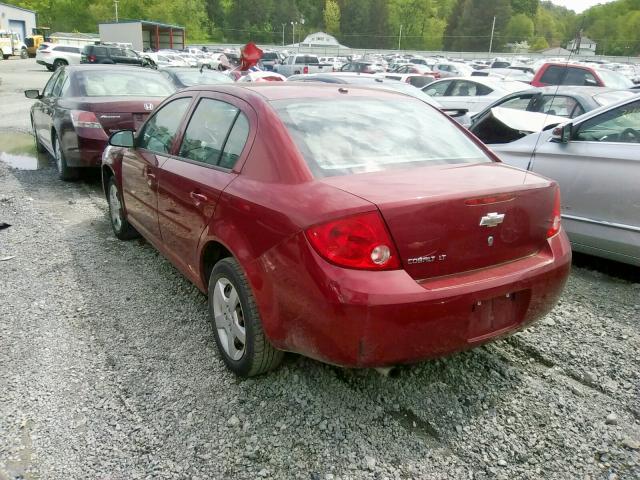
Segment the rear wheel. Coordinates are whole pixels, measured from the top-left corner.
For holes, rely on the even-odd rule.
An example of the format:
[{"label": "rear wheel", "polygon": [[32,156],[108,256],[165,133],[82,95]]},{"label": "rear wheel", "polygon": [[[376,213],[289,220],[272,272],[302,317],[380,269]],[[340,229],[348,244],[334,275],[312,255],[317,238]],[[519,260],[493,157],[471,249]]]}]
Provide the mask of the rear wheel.
[{"label": "rear wheel", "polygon": [[53,69],[56,70],[61,67],[68,65],[68,63],[66,60],[60,59],[56,59],[53,64]]},{"label": "rear wheel", "polygon": [[21,49],[21,53],[20,55],[21,59],[25,59],[29,58],[29,55],[27,49],[23,49],[25,48]]},{"label": "rear wheel", "polygon": [[67,165],[63,150],[62,151],[61,143],[54,133],[52,140],[54,152],[55,153],[54,158],[55,160],[59,178],[64,181],[70,181],[75,180],[79,177],[79,172],[77,168],[72,168]]},{"label": "rear wheel", "polygon": [[123,206],[122,197],[114,177],[111,176],[108,183],[107,190],[107,195],[111,225],[116,237],[121,240],[127,240],[135,238],[139,236],[139,233],[130,225],[125,216]]},{"label": "rear wheel", "polygon": [[238,376],[249,377],[264,373],[277,367],[283,359],[284,353],[274,348],[264,334],[258,309],[252,292],[245,275],[237,261],[232,258],[224,258],[216,263],[211,273],[208,291],[209,313],[218,350],[228,368]]}]

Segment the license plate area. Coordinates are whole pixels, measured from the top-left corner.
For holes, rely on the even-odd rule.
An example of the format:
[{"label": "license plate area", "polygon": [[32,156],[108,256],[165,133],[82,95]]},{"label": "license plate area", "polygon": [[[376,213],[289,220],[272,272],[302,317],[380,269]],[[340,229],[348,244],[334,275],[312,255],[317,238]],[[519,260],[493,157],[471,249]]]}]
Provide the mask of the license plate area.
[{"label": "license plate area", "polygon": [[515,292],[484,300],[477,301],[471,308],[472,311],[468,328],[468,333],[467,337],[471,343],[482,340],[485,338],[498,335],[502,332],[510,329],[516,325],[522,320],[526,307],[528,295],[523,292]]}]

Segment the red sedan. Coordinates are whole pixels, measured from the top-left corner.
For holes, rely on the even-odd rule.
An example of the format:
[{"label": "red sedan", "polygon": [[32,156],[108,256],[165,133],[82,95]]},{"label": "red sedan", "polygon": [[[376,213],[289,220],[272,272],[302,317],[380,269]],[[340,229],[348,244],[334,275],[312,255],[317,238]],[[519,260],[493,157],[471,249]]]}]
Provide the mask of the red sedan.
[{"label": "red sedan", "polygon": [[130,130],[114,134],[103,157],[103,181],[115,235],[123,240],[142,234],[207,295],[217,347],[230,370],[247,377],[275,368],[286,350],[334,364],[352,367],[378,367],[413,362],[473,347],[522,328],[553,308],[569,274],[571,250],[560,224],[560,198],[556,182],[504,165],[476,139],[441,112],[418,99],[391,92],[348,85],[258,85],[191,87],[168,98],[135,136]]},{"label": "red sedan", "polygon": [[155,107],[176,89],[158,72],[134,67],[107,65],[79,65],[60,68],[52,75],[42,91],[26,89],[25,96],[36,100],[31,109],[31,121],[38,152],[49,152],[55,159],[60,179],[72,180],[77,178],[81,168],[90,167],[100,167],[102,153],[107,144],[109,135],[115,131],[140,126]]}]

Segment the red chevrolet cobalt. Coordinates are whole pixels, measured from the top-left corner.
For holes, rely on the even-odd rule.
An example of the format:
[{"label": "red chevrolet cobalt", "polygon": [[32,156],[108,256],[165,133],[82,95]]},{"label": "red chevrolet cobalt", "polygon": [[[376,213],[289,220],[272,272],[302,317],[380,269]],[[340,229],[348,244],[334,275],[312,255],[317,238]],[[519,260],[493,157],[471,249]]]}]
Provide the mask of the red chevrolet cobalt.
[{"label": "red chevrolet cobalt", "polygon": [[560,194],[554,181],[504,165],[478,141],[441,112],[422,101],[393,92],[349,86],[294,84],[197,87],[174,94],[153,113],[136,135],[131,131],[115,132],[103,157],[103,181],[115,235],[123,240],[141,234],[207,295],[216,344],[227,366],[239,376],[252,376],[276,367],[286,350],[334,364],[351,367],[378,367],[414,362],[477,346],[526,326],[553,308],[569,274],[571,252],[560,224]]}]

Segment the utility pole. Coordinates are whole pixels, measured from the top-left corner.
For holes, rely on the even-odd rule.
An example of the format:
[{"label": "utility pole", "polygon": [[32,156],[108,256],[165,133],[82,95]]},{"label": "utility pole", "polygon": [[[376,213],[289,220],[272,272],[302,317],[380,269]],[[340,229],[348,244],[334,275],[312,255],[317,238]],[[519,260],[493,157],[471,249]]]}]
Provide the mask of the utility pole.
[{"label": "utility pole", "polygon": [[494,34],[496,18],[494,15],[493,20],[491,33],[489,49],[489,54],[491,54]]},{"label": "utility pole", "polygon": [[114,0],[115,12],[115,19],[117,23],[119,21],[118,12],[118,6],[119,0]]},{"label": "utility pole", "polygon": [[286,24],[282,24],[282,46],[286,45],[285,44],[285,28]]},{"label": "utility pole", "polygon": [[398,45],[398,50],[402,49],[401,48],[401,38],[403,25],[401,23],[400,26],[399,32]]},{"label": "utility pole", "polygon": [[295,44],[295,25],[298,23],[293,21],[291,22],[292,28],[292,44]]}]

